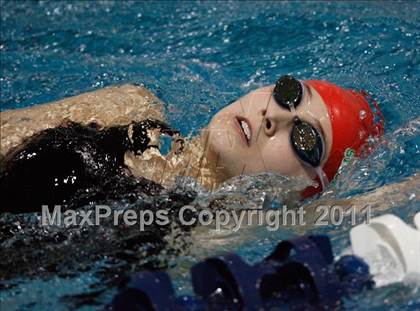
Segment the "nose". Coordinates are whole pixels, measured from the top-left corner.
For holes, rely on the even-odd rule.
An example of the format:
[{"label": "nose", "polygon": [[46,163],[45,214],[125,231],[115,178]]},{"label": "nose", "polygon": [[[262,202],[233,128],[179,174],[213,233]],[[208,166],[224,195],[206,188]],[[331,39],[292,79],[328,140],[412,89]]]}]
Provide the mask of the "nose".
[{"label": "nose", "polygon": [[291,112],[287,110],[277,106],[276,103],[270,103],[267,108],[261,111],[262,119],[261,123],[262,131],[269,137],[274,136],[277,131],[281,128],[285,127],[293,120],[293,116]]},{"label": "nose", "polygon": [[264,132],[268,137],[273,137],[271,136],[275,135],[276,130],[277,126],[275,121],[270,118],[266,116],[265,116],[262,121],[263,122],[262,125]]}]

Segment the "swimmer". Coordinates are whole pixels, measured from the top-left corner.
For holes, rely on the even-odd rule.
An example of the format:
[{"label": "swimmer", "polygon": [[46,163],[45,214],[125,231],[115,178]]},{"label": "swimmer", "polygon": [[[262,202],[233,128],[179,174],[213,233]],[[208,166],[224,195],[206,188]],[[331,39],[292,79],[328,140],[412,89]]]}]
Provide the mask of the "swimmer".
[{"label": "swimmer", "polygon": [[[375,113],[370,107],[365,94],[341,88],[325,81],[300,81],[290,76],[282,76],[274,86],[262,87],[231,103],[216,114],[198,138],[199,144],[194,140],[189,144],[190,153],[184,152],[174,165],[172,158],[162,164],[161,170],[168,166],[166,179],[152,174],[147,176],[157,182],[172,181],[171,176],[192,171],[201,183],[209,188],[214,188],[227,179],[239,175],[272,172],[287,176],[299,176],[317,180],[318,186],[305,189],[303,196],[308,197],[321,191],[332,180],[345,156],[361,155],[369,137],[379,137],[383,132],[383,119],[377,104]],[[137,159],[128,154],[125,161],[135,175],[144,176],[146,169],[141,158]],[[379,120],[375,121],[376,114]]]},{"label": "swimmer", "polygon": [[[316,185],[302,189],[302,198],[306,198],[322,191],[334,177],[343,161],[350,156],[359,156],[369,151],[369,137],[379,137],[383,132],[383,118],[376,103],[372,100],[372,108],[367,94],[345,89],[325,81],[315,80],[302,81],[288,75],[279,78],[275,85],[260,88],[231,103],[216,114],[200,135],[190,140],[183,139],[179,133],[161,120],[147,119],[119,124],[107,124],[78,122],[77,118],[72,120],[56,120],[55,127],[33,132],[2,154],[1,185],[3,193],[7,193],[7,204],[3,204],[2,210],[15,213],[39,211],[42,204],[64,204],[76,196],[82,196],[90,203],[99,193],[110,190],[102,186],[116,175],[124,176],[122,185],[131,184],[125,191],[133,191],[138,185],[132,185],[139,181],[153,181],[147,188],[159,189],[159,185],[167,187],[174,183],[176,176],[192,176],[209,190],[214,189],[229,178],[240,175],[273,172],[280,175],[301,177],[316,181]],[[166,156],[159,152],[160,135],[169,135],[172,139],[172,148]],[[55,109],[53,104],[47,109],[50,113]]]}]

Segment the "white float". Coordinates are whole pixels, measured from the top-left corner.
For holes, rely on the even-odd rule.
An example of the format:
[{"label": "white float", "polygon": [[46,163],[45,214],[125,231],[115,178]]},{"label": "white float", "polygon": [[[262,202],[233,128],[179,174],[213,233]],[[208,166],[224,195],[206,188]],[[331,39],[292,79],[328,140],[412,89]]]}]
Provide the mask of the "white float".
[{"label": "white float", "polygon": [[361,224],[351,229],[350,233],[350,237],[353,254],[364,259],[369,266],[377,286],[381,286],[396,282],[416,283],[420,283],[420,212],[414,216],[414,223],[416,227],[408,225],[395,215],[388,214],[378,217],[372,219],[369,224]]}]

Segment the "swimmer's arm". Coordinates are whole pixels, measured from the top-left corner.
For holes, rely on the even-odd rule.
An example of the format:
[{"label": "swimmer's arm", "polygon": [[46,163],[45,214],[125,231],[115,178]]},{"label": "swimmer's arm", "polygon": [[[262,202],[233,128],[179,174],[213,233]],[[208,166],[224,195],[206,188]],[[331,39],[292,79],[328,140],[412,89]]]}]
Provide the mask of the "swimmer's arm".
[{"label": "swimmer's arm", "polygon": [[367,193],[356,196],[348,199],[328,200],[318,200],[307,205],[304,209],[313,209],[321,205],[331,206],[338,205],[344,208],[349,207],[354,207],[356,211],[361,212],[369,205],[372,210],[386,210],[403,204],[409,201],[418,202],[420,197],[420,175],[417,173],[400,182],[386,185],[385,185]]},{"label": "swimmer's arm", "polygon": [[95,123],[101,128],[105,128],[113,126],[126,125],[132,122],[137,122],[148,118],[164,120],[163,107],[162,102],[146,89],[141,86],[127,84],[119,86],[113,86],[85,93],[60,100],[52,103],[36,105],[31,107],[20,109],[7,110],[0,113],[1,147],[1,155],[3,156],[8,153],[11,149],[19,145],[26,139],[48,128],[54,128],[64,124],[67,121],[78,123],[84,125]]},{"label": "swimmer's arm", "polygon": [[361,211],[369,204],[373,210],[385,210],[405,204],[409,201],[418,202],[420,197],[420,175],[416,173],[401,182],[385,185],[370,192],[355,197],[351,199],[351,204],[355,206],[356,210]]}]

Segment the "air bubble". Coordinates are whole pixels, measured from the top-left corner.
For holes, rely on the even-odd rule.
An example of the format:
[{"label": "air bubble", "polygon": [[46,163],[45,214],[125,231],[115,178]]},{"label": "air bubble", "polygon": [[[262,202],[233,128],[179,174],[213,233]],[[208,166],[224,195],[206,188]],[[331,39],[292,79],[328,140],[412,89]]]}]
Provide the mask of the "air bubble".
[{"label": "air bubble", "polygon": [[361,110],[359,113],[359,116],[360,120],[364,120],[365,119],[367,114],[365,110]]}]

